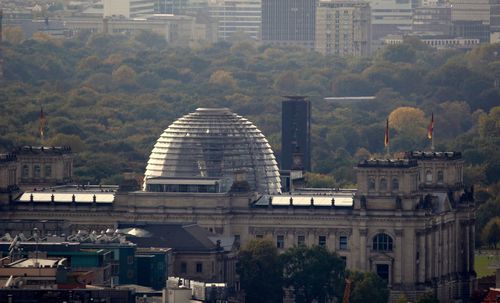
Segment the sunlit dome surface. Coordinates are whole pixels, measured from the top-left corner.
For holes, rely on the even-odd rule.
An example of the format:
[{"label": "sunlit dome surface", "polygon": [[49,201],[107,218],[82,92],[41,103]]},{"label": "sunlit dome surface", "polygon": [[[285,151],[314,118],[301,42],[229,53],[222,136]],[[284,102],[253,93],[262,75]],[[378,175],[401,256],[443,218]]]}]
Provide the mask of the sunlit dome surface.
[{"label": "sunlit dome surface", "polygon": [[148,179],[159,177],[184,178],[216,178],[232,180],[236,171],[244,171],[251,189],[263,193],[280,193],[280,186],[279,170],[272,150],[263,134],[249,121],[225,108],[199,108],[194,112],[186,115],[171,124],[163,133],[157,141],[152,151],[146,168],[144,188],[147,188]]}]

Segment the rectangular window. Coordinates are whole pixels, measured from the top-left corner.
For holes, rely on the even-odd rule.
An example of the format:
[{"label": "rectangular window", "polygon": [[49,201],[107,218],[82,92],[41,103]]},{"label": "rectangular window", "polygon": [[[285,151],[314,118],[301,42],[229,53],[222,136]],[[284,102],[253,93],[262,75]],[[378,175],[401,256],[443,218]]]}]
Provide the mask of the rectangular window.
[{"label": "rectangular window", "polygon": [[41,169],[39,165],[35,165],[34,168],[34,177],[36,178],[40,178],[40,175]]},{"label": "rectangular window", "polygon": [[186,272],[187,274],[187,263],[183,262],[181,264],[180,272],[185,274]]},{"label": "rectangular window", "polygon": [[240,235],[235,235],[234,238],[234,242],[237,244],[239,244],[241,239]]},{"label": "rectangular window", "polygon": [[348,248],[348,237],[346,236],[340,236],[339,239],[339,249],[342,250],[347,250]]},{"label": "rectangular window", "polygon": [[389,265],[385,264],[377,264],[376,267],[376,271],[378,276],[379,274],[379,277],[388,282],[389,282]]},{"label": "rectangular window", "polygon": [[45,177],[52,177],[52,169],[51,165],[46,165],[44,170],[45,174]]},{"label": "rectangular window", "polygon": [[261,234],[257,234],[256,237],[258,239],[263,239],[263,235]]},{"label": "rectangular window", "polygon": [[277,236],[276,245],[278,249],[283,249],[284,247],[284,235],[279,235]]},{"label": "rectangular window", "polygon": [[326,246],[326,236],[319,236],[318,239],[318,245],[324,247]]},{"label": "rectangular window", "polygon": [[305,245],[305,236],[303,235],[299,235],[297,238],[297,245],[300,246]]},{"label": "rectangular window", "polygon": [[201,263],[196,263],[196,272],[198,273],[202,273],[203,271],[203,264]]}]

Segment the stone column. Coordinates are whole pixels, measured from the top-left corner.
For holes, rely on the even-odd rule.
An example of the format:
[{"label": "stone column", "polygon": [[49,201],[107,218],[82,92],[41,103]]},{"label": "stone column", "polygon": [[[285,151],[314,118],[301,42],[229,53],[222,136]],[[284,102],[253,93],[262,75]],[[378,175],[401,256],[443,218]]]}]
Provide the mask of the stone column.
[{"label": "stone column", "polygon": [[395,230],[396,240],[396,249],[394,267],[394,276],[392,284],[400,284],[404,283],[403,272],[404,262],[403,257],[404,259],[403,248],[403,230],[401,229],[397,229]]},{"label": "stone column", "polygon": [[326,246],[329,251],[335,251],[335,231],[333,230],[328,230],[327,237],[327,246]]},{"label": "stone column", "polygon": [[368,250],[367,243],[367,229],[365,228],[359,230],[359,236],[360,234],[359,241],[359,249],[360,255],[359,253],[360,259],[360,263],[359,261],[360,266],[359,270],[362,272],[368,271],[366,263],[367,255],[367,248]]},{"label": "stone column", "polygon": [[466,265],[464,269],[464,272],[470,272],[470,257],[469,259],[470,253],[470,229],[469,224],[467,221],[465,224],[465,228],[464,251],[464,255],[466,263],[465,262]]},{"label": "stone column", "polygon": [[425,230],[421,230],[418,234],[419,248],[419,259],[415,262],[418,262],[418,283],[423,283],[425,282],[426,274],[426,250],[427,252],[426,243],[426,234]]},{"label": "stone column", "polygon": [[285,245],[285,249],[287,249],[292,247],[297,243],[294,241],[297,237],[296,232],[292,231],[288,231],[287,233],[286,231]]}]

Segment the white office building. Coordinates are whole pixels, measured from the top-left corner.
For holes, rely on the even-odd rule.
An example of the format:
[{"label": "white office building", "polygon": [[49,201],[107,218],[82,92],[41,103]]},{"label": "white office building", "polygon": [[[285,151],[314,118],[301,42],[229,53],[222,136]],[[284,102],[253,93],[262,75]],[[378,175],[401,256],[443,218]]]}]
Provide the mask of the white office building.
[{"label": "white office building", "polygon": [[121,16],[127,18],[132,18],[136,17],[140,15],[149,14],[154,14],[154,0],[103,0],[103,17],[117,17]]}]

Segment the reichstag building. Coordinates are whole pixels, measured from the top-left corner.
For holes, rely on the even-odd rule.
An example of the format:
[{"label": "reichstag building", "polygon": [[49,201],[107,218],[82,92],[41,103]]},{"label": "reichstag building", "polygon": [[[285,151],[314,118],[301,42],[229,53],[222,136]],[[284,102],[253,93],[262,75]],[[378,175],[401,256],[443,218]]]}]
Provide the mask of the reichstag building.
[{"label": "reichstag building", "polygon": [[[14,181],[20,185],[20,191],[5,191],[1,194],[0,219],[5,223],[0,229],[5,232],[31,228],[34,221],[55,233],[66,233],[80,229],[97,230],[116,227],[118,222],[197,223],[213,233],[233,237],[242,244],[256,238],[271,238],[280,251],[299,244],[324,246],[340,255],[350,270],[375,272],[388,281],[394,301],[403,293],[411,300],[428,291],[435,291],[442,303],[469,297],[475,280],[474,261],[474,210],[473,191],[463,186],[463,161],[460,152],[407,152],[403,159],[366,160],[355,166],[358,189],[310,189],[298,187],[282,191],[282,179],[274,154],[264,135],[249,121],[225,108],[200,108],[174,122],[161,134],[152,151],[143,177],[138,181],[131,175],[120,187],[96,186],[45,185],[42,163],[68,161],[67,154],[49,154],[50,149],[13,156],[5,156],[0,163],[1,186],[12,188]],[[290,173],[291,183],[301,178],[300,158]],[[59,174],[55,165],[50,174]],[[65,173],[73,168],[64,165]],[[24,172],[15,175],[16,169]]]}]

